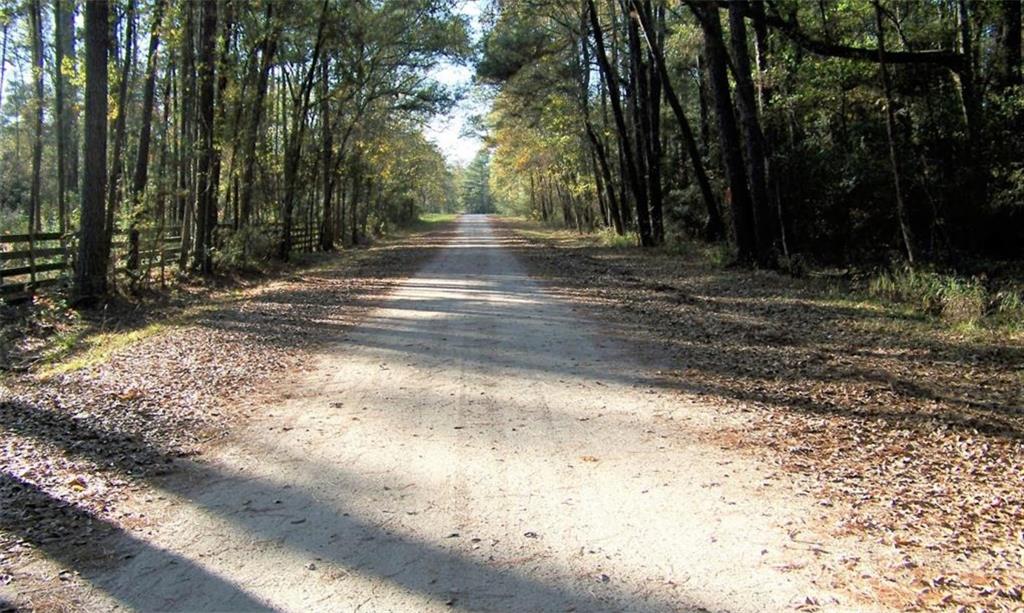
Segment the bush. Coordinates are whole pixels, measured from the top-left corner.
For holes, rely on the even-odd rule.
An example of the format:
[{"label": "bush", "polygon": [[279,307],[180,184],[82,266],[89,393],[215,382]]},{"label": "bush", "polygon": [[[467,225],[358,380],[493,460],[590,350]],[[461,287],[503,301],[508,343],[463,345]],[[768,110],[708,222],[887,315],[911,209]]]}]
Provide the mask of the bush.
[{"label": "bush", "polygon": [[945,274],[903,267],[877,276],[869,282],[868,291],[870,295],[891,302],[907,306],[917,312],[942,319],[954,324],[974,324],[986,316],[990,303],[988,292],[979,278],[967,279]]},{"label": "bush", "polygon": [[233,231],[225,237],[220,248],[215,251],[214,256],[215,265],[219,267],[243,270],[254,270],[259,268],[259,264],[270,260],[273,255],[276,244],[275,237],[264,228],[252,226]]},{"label": "bush", "polygon": [[629,233],[620,236],[611,228],[603,228],[596,233],[597,242],[600,246],[614,248],[629,248],[637,246],[636,238],[633,234]]}]

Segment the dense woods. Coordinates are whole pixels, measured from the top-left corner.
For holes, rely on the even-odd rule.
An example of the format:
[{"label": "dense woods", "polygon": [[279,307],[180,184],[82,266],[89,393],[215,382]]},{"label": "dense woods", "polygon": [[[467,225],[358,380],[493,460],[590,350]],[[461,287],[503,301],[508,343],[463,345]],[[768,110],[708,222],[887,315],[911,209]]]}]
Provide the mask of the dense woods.
[{"label": "dense woods", "polygon": [[[7,281],[53,282],[70,270],[83,297],[107,291],[107,279],[126,288],[165,280],[173,270],[203,274],[272,257],[286,261],[294,250],[330,250],[413,220],[417,210],[507,210],[585,230],[603,229],[647,247],[693,239],[726,242],[739,263],[798,271],[808,264],[933,263],[974,274],[1001,260],[1019,260],[1024,239],[1024,111],[1020,1],[738,1],[582,0],[571,2],[506,1],[482,3],[484,37],[475,51],[466,14],[451,0],[369,2],[236,0],[200,1],[126,0],[103,2],[8,0],[0,4],[0,233],[8,235]],[[450,108],[461,93],[431,78],[438,65],[467,62],[478,51],[477,78],[494,100],[482,125],[489,146],[466,168],[453,167],[421,131],[426,119]]]},{"label": "dense woods", "polygon": [[1020,259],[1024,235],[1024,91],[1021,74],[1021,2],[933,1],[738,1],[584,0],[573,2],[508,1],[494,4],[477,74],[497,91],[491,117],[494,186],[501,206],[584,230],[603,227],[649,246],[690,238],[728,239],[738,261],[792,269],[802,263],[928,262],[968,269],[980,260]]},{"label": "dense woods", "polygon": [[463,63],[471,52],[466,18],[447,0],[409,0],[381,2],[234,0],[201,1],[135,0],[93,2],[28,0],[0,2],[3,55],[0,65],[0,231],[11,239],[6,259],[33,281],[72,268],[78,293],[86,298],[106,292],[108,279],[130,287],[163,279],[173,270],[208,274],[216,269],[274,257],[286,260],[294,250],[330,250],[414,220],[417,208],[451,201],[454,191],[453,175],[441,152],[421,133],[424,120],[450,106],[459,92],[436,81],[427,73],[441,62]]}]

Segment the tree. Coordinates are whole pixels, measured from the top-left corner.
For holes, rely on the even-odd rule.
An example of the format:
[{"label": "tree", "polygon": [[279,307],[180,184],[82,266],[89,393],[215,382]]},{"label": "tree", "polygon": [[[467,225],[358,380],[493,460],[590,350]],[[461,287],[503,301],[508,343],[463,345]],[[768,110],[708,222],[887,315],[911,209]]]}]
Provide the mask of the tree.
[{"label": "tree", "polygon": [[81,225],[76,276],[76,290],[80,299],[90,301],[106,293],[106,274],[109,252],[106,240],[104,206],[106,193],[107,165],[106,155],[107,143],[107,96],[108,92],[107,61],[109,26],[108,22],[109,4],[106,0],[94,0],[85,5],[85,68],[86,76],[84,138],[85,161],[81,191],[82,202]]},{"label": "tree", "polygon": [[142,200],[148,181],[152,132],[152,124],[157,74],[157,53],[160,43],[160,34],[166,0],[157,0],[154,10],[146,62],[146,78],[144,86],[136,160],[130,194],[131,221],[129,232],[130,255],[127,265],[130,270],[137,270],[139,263],[139,240],[138,221],[141,212]]},{"label": "tree", "polygon": [[40,232],[42,224],[41,177],[43,125],[44,121],[44,65],[42,31],[42,12],[39,0],[30,0],[28,7],[30,26],[30,42],[32,50],[32,78],[34,90],[33,105],[33,133],[30,207],[29,218],[30,232]]},{"label": "tree", "polygon": [[733,232],[738,258],[741,262],[753,261],[758,250],[754,228],[755,220],[750,192],[748,187],[741,140],[737,126],[727,72],[728,58],[722,36],[721,25],[717,7],[713,5],[690,3],[691,8],[699,20],[704,36],[704,57],[707,63],[709,80],[712,92],[730,193]]},{"label": "tree", "polygon": [[136,0],[129,0],[125,14],[124,54],[119,75],[116,111],[113,127],[112,149],[108,179],[108,187],[106,217],[106,231],[107,251],[110,251],[115,231],[115,220],[121,201],[122,192],[120,183],[122,174],[124,151],[126,147],[129,85],[133,66],[135,44]]},{"label": "tree", "polygon": [[195,243],[192,268],[203,274],[210,274],[213,269],[212,251],[213,247],[213,234],[217,219],[217,197],[214,179],[215,151],[215,133],[214,118],[216,63],[215,48],[217,25],[217,2],[206,1],[201,4],[201,22],[198,64],[199,88],[198,113],[198,140],[199,156],[197,162],[197,207]]},{"label": "tree", "polygon": [[588,15],[595,42],[598,64],[608,90],[620,145],[619,150],[624,157],[627,179],[634,197],[640,236],[640,241],[643,246],[653,245],[647,206],[647,192],[639,173],[632,141],[629,135],[621,105],[618,74],[608,58],[604,41],[604,37],[594,0],[587,0]]},{"label": "tree", "polygon": [[732,50],[730,66],[736,83],[735,94],[745,150],[746,173],[749,187],[755,237],[757,261],[763,266],[773,266],[774,230],[778,225],[772,218],[768,195],[766,170],[767,162],[765,139],[761,128],[755,94],[743,10],[746,0],[738,0],[729,4],[730,41]]},{"label": "tree", "polygon": [[274,2],[267,2],[265,22],[267,30],[259,45],[259,67],[255,95],[249,109],[242,139],[242,150],[240,154],[245,162],[241,184],[239,225],[243,227],[248,226],[252,213],[252,206],[256,161],[256,149],[259,130],[263,115],[266,97],[268,92],[270,71],[277,51],[278,39],[281,33],[280,22],[274,19]]},{"label": "tree", "polygon": [[481,214],[494,213],[493,201],[490,190],[490,153],[485,149],[477,154],[461,176],[460,199],[462,210],[468,213]]}]

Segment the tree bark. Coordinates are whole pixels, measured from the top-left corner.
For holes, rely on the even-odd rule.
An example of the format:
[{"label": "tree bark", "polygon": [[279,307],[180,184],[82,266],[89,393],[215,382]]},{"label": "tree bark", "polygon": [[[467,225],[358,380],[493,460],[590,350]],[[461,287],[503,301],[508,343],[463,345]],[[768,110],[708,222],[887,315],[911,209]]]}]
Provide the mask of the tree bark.
[{"label": "tree bark", "polygon": [[192,269],[205,275],[212,273],[213,232],[217,218],[217,196],[213,180],[215,149],[215,129],[214,122],[216,59],[217,1],[208,0],[202,3],[198,63],[199,98],[198,103],[198,132],[199,154],[197,169],[197,207],[195,244]]},{"label": "tree bark", "polygon": [[712,5],[690,3],[691,8],[700,22],[704,35],[704,52],[709,83],[716,112],[724,163],[731,196],[732,225],[738,260],[744,263],[752,263],[756,254],[756,240],[753,227],[754,219],[742,152],[742,145],[736,123],[727,72],[727,59],[717,7]]},{"label": "tree bark", "polygon": [[165,4],[165,0],[158,0],[154,7],[154,12],[147,55],[146,80],[144,86],[137,154],[130,196],[130,207],[131,221],[128,238],[129,246],[128,269],[133,271],[139,268],[139,234],[137,225],[143,198],[148,180],[152,126],[157,70],[157,53],[160,42],[160,32]]},{"label": "tree bark", "polygon": [[109,253],[105,238],[104,213],[106,175],[107,123],[107,96],[108,90],[107,67],[109,6],[107,0],[93,0],[85,5],[85,31],[86,79],[84,146],[85,154],[82,193],[81,227],[76,274],[76,292],[80,300],[90,301],[106,294],[106,272]]},{"label": "tree bark", "polygon": [[751,198],[758,263],[763,266],[774,266],[773,252],[777,222],[771,213],[766,178],[766,147],[759,120],[746,32],[746,27],[742,6],[748,3],[744,0],[735,0],[729,3],[730,40],[732,49],[732,65],[736,86],[736,99],[746,152],[745,158]]},{"label": "tree bark", "polygon": [[42,12],[39,0],[32,0],[28,5],[32,62],[33,104],[33,139],[31,169],[31,180],[29,210],[29,232],[33,233],[41,231],[41,183],[42,137],[44,117],[44,62],[42,32]]},{"label": "tree bark", "polygon": [[[638,173],[634,153],[621,106],[619,84],[616,70],[611,66],[606,53],[603,34],[598,18],[597,11],[593,0],[588,0],[588,9],[591,26],[595,39],[599,67],[607,86],[620,145],[620,151],[624,158],[627,180],[634,198],[638,202],[644,202],[643,207],[637,207],[638,212],[641,208],[646,209],[646,193],[642,185],[642,181]],[[650,246],[652,240],[649,231],[649,225],[645,231],[643,223],[638,223],[639,227],[641,242],[644,246]]]},{"label": "tree bark", "polygon": [[[239,209],[240,213],[240,227],[248,226],[252,212],[252,202],[255,176],[256,148],[263,113],[268,90],[270,73],[277,48],[281,27],[275,24],[260,43],[260,66],[257,80],[255,97],[251,104],[244,136],[242,154],[244,163]],[[270,22],[273,18],[274,2],[267,1],[265,21]]]}]

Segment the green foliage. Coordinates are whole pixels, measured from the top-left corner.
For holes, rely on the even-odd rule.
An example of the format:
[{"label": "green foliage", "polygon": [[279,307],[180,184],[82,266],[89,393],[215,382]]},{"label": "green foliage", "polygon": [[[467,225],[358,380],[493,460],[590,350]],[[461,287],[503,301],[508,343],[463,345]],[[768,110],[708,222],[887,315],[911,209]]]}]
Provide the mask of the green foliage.
[{"label": "green foliage", "polygon": [[888,302],[906,306],[919,313],[940,318],[952,324],[975,324],[993,310],[999,311],[999,304],[1006,304],[1005,313],[1011,317],[1019,313],[1019,294],[1012,298],[1005,295],[990,295],[981,280],[976,278],[967,279],[931,271],[902,267],[878,275],[869,282],[868,291],[870,295]]},{"label": "green foliage", "polygon": [[458,218],[457,214],[453,213],[421,213],[419,219],[422,223],[429,224],[440,224],[453,222]]},{"label": "green foliage", "polygon": [[467,213],[492,213],[496,211],[491,193],[490,180],[491,158],[489,151],[485,149],[479,152],[466,169],[462,172],[459,181],[459,201],[461,210]]},{"label": "green foliage", "polygon": [[633,248],[637,246],[637,240],[635,236],[629,234],[625,235],[617,235],[612,228],[603,228],[595,233],[596,240],[599,245],[606,247],[617,249]]},{"label": "green foliage", "polygon": [[273,257],[277,239],[264,228],[255,226],[242,228],[229,233],[223,242],[223,246],[214,252],[214,262],[220,268],[255,271],[259,269]]}]

